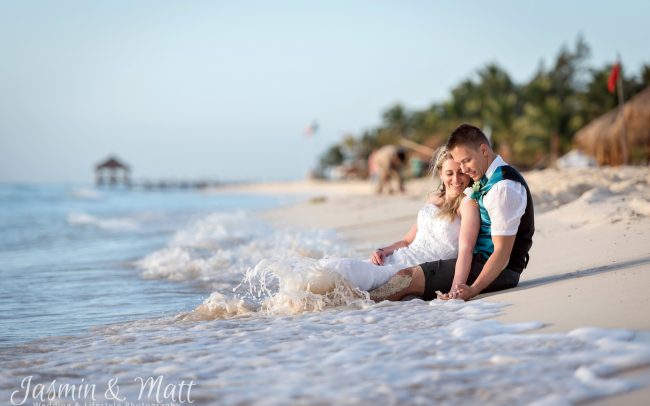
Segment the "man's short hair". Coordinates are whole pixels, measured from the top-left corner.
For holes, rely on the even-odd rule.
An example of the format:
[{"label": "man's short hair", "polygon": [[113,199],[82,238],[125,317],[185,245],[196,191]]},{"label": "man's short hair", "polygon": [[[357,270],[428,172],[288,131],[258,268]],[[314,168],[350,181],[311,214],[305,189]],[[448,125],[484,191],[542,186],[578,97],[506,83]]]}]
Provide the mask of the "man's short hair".
[{"label": "man's short hair", "polygon": [[467,124],[460,124],[451,134],[447,143],[447,150],[451,151],[453,149],[458,146],[469,146],[477,150],[481,144],[485,144],[491,146],[489,141],[483,132],[477,127]]}]

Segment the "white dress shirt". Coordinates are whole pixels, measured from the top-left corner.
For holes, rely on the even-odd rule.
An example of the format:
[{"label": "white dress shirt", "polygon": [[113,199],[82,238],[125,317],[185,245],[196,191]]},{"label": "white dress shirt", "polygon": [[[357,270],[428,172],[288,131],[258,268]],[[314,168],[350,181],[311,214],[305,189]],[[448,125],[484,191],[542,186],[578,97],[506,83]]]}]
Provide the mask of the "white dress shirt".
[{"label": "white dress shirt", "polygon": [[[483,197],[483,203],[487,211],[491,221],[491,234],[494,236],[511,236],[516,235],[521,218],[525,211],[527,204],[527,196],[525,187],[521,183],[511,180],[503,180],[495,184]],[[485,175],[489,179],[494,173],[498,167],[508,165],[498,154],[487,170]]]}]

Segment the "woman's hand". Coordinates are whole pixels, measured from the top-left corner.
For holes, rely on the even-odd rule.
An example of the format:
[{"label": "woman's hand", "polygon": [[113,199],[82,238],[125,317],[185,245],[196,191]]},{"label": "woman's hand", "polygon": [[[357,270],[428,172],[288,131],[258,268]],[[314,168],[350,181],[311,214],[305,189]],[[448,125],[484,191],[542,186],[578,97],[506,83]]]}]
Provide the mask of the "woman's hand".
[{"label": "woman's hand", "polygon": [[466,285],[467,284],[459,284],[457,288],[457,292],[456,298],[461,299],[466,301],[471,299],[476,296],[480,293],[475,287]]},{"label": "woman's hand", "polygon": [[385,254],[383,249],[377,249],[373,254],[370,259],[371,262],[376,265],[383,265],[384,263],[385,258]]}]

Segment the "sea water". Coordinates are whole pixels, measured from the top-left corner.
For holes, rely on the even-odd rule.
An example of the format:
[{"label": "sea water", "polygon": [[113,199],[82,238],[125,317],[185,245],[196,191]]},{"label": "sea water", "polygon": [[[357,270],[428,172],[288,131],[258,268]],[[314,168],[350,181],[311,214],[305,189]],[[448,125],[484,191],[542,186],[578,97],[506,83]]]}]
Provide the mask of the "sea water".
[{"label": "sea water", "polygon": [[[0,308],[3,314],[0,323],[0,348],[42,337],[56,335],[72,335],[83,332],[90,326],[163,315],[193,308],[211,290],[207,285],[169,282],[164,275],[143,275],[136,262],[166,246],[180,230],[207,217],[208,228],[212,225],[209,219],[220,218],[224,222],[209,230],[216,250],[219,243],[238,238],[238,232],[246,233],[245,224],[234,225],[245,211],[253,211],[274,206],[285,200],[275,197],[208,194],[194,191],[149,191],[122,189],[96,189],[92,186],[4,184],[0,186]],[[249,223],[251,233],[259,231]],[[187,269],[178,269],[178,273],[191,272]]]},{"label": "sea water", "polygon": [[334,275],[313,265],[322,255],[360,256],[334,231],[276,228],[256,217],[259,210],[289,202],[286,198],[226,195],[222,193],[110,191],[86,187],[5,185],[0,190],[2,289],[1,293],[0,402],[4,404],[158,404],[497,404],[572,404],[633,389],[636,383],[618,375],[622,371],[650,364],[650,345],[636,340],[630,331],[581,328],[565,334],[537,334],[538,322],[507,324],[492,320],[506,306],[481,300],[439,302],[410,301],[374,303]]}]

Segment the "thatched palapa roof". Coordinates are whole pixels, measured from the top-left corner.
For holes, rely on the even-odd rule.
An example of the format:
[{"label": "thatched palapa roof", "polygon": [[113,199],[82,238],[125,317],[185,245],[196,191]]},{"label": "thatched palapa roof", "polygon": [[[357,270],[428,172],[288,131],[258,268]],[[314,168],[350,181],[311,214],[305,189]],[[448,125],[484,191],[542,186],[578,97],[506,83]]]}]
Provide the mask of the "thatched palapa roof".
[{"label": "thatched palapa roof", "polygon": [[[623,118],[617,108],[595,119],[576,133],[574,137],[574,142],[577,148],[583,152],[594,157],[600,165],[618,165],[623,164],[622,142]],[[631,159],[631,163],[648,163],[650,159],[650,86],[624,104],[623,112],[628,146],[628,153]]]},{"label": "thatched palapa roof", "polygon": [[118,169],[122,169],[127,171],[131,170],[128,165],[120,161],[118,158],[111,156],[105,160],[95,166],[95,170],[111,169],[113,170]]}]

